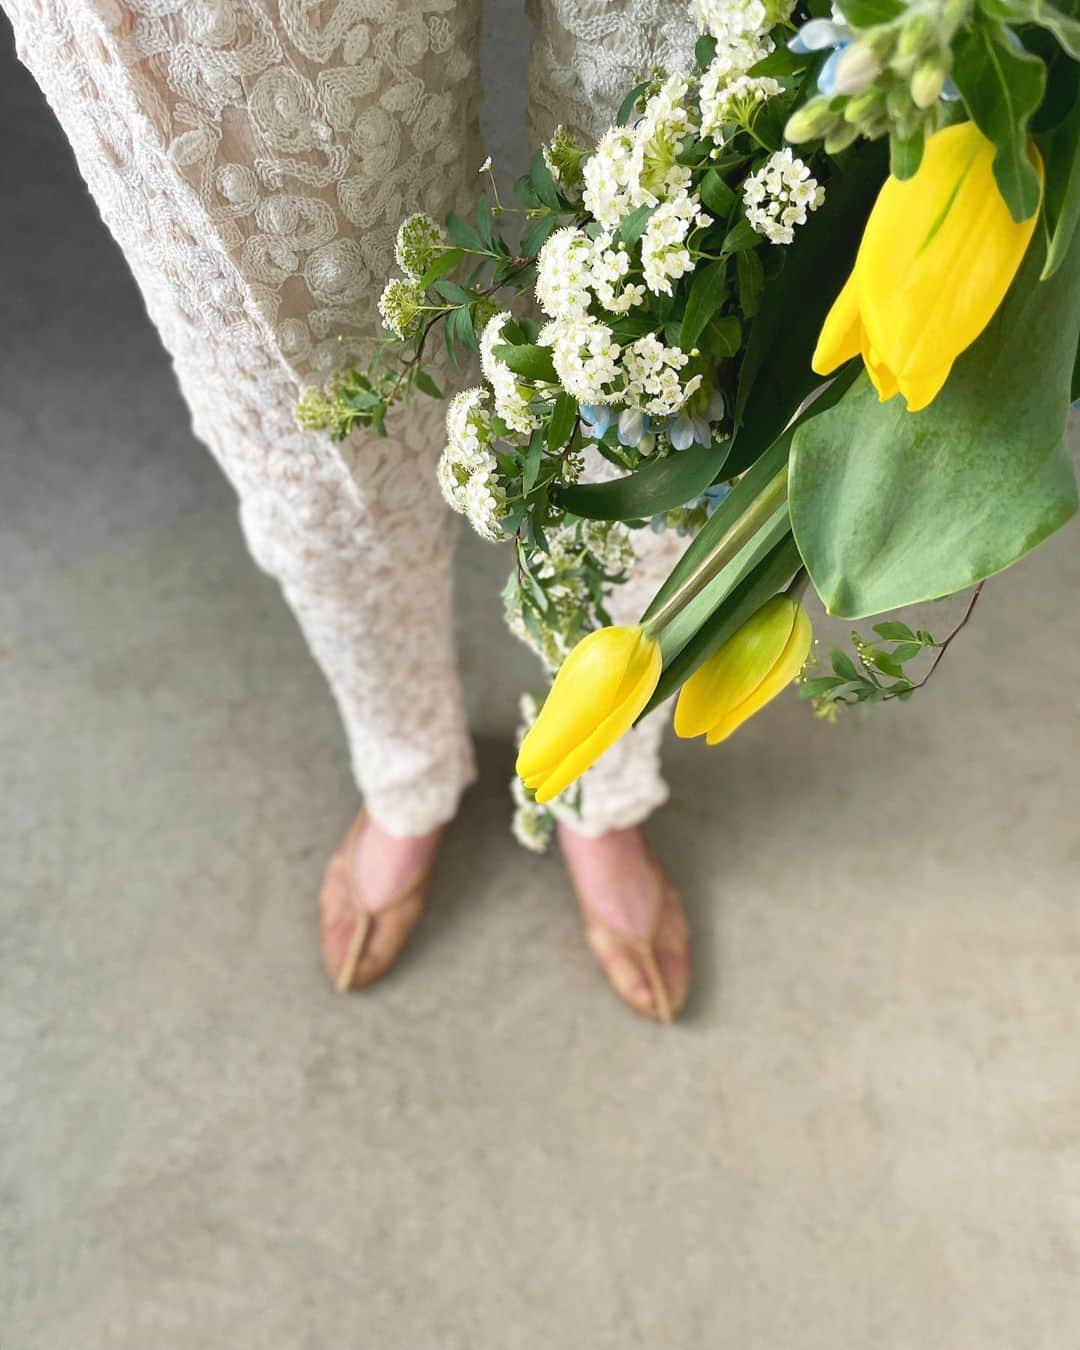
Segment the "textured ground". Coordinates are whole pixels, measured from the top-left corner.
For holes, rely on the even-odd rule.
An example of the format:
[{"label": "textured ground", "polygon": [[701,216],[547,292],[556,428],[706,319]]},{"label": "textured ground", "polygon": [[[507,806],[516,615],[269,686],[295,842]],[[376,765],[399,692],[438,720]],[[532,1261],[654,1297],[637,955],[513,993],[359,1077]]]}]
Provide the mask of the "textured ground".
[{"label": "textured ground", "polygon": [[[1080,1342],[1080,773],[1077,752],[1080,563],[1076,527],[994,585],[930,691],[910,705],[829,730],[790,697],[714,756],[686,746],[670,757],[674,797],[653,831],[686,897],[697,941],[698,985],[686,1022],[668,1032],[634,1021],[605,991],[580,940],[569,888],[556,862],[523,855],[505,832],[514,692],[531,668],[492,618],[502,559],[474,542],[461,555],[464,645],[484,770],[438,869],[431,914],[399,972],[377,992],[344,1001],[327,992],[313,945],[313,892],[323,859],[355,806],[331,702],[274,587],[245,557],[227,488],[191,437],[165,361],[30,82],[1,49],[2,179],[19,185],[0,214],[6,319],[0,363],[0,1251],[0,1342],[6,1350],[323,1350],[332,1344],[394,1350],[514,1350],[742,1347],[752,1350],[1061,1350]],[[503,91],[518,85],[510,59],[497,67]]]}]

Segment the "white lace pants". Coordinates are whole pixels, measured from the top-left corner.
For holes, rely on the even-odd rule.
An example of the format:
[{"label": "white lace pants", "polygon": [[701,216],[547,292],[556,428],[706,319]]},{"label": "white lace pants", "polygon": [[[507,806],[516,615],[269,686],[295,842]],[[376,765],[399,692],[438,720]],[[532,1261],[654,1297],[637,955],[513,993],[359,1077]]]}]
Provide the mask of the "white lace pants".
[{"label": "white lace pants", "polygon": [[[257,562],[277,578],[334,693],[348,734],[356,777],[372,814],[394,834],[421,833],[450,818],[475,771],[456,671],[451,618],[451,564],[456,525],[443,507],[433,473],[442,442],[442,409],[421,399],[393,418],[388,439],[357,435],[339,446],[296,427],[291,412],[299,391],[363,349],[402,215],[420,207],[437,216],[477,194],[480,0],[6,0],[20,52],[60,119],[106,224],[124,251],[177,372],[194,424],[237,490],[246,537]],[[538,135],[561,120],[591,133],[610,122],[614,103],[643,70],[686,63],[693,41],[684,0],[545,0],[537,4],[530,118]],[[641,820],[667,796],[658,766],[660,725],[654,718],[619,745],[588,775],[582,828],[593,834]],[[632,620],[673,559],[672,541],[644,536],[640,576],[612,605],[616,621]]]}]

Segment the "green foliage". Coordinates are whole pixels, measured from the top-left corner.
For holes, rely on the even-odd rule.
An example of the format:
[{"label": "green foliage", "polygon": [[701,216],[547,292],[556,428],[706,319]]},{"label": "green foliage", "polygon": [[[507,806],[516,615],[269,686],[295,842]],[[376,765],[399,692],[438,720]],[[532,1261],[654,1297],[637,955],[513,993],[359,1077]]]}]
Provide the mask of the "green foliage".
[{"label": "green foliage", "polygon": [[791,463],[790,507],[795,536],[814,585],[831,613],[855,619],[957,592],[1006,567],[1030,551],[1073,515],[1077,506],[1076,482],[1065,446],[1066,415],[1080,323],[1080,247],[1075,238],[1067,258],[1051,281],[1039,282],[1044,250],[1038,233],[1000,311],[976,343],[957,362],[941,395],[923,412],[908,414],[900,396],[882,405],[864,374],[836,406],[795,432]]},{"label": "green foliage", "polygon": [[800,681],[799,697],[812,701],[819,715],[831,718],[839,707],[901,699],[906,701],[920,684],[904,667],[928,650],[944,649],[944,644],[937,642],[927,630],[914,631],[902,622],[890,621],[875,625],[873,630],[880,641],[871,644],[856,631],[851,632],[858,665],[843,650],[833,649],[830,659],[832,674],[816,676],[807,671]]},{"label": "green foliage", "polygon": [[1028,219],[1039,207],[1042,185],[1028,152],[1028,123],[1042,101],[1046,80],[1046,68],[1039,58],[1014,45],[999,25],[981,23],[971,32],[961,33],[957,41],[953,75],[974,122],[995,147],[994,173],[1000,190],[1015,221]]},{"label": "green foliage", "polygon": [[632,521],[645,519],[681,506],[698,496],[713,483],[723,469],[729,446],[726,441],[706,446],[694,445],[686,450],[658,458],[648,458],[631,474],[615,480],[562,487],[554,494],[557,504],[576,515],[594,519]]}]

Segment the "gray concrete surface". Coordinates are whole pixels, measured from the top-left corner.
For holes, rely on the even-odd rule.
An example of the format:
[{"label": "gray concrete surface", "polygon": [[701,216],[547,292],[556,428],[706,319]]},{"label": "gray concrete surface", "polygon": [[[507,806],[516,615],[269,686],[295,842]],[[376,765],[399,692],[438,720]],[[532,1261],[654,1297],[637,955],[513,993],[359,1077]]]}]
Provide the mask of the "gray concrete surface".
[{"label": "gray concrete surface", "polygon": [[[698,984],[686,1021],[667,1032],[633,1020],[605,990],[581,942],[569,888],[557,863],[521,853],[507,835],[508,728],[528,660],[498,628],[493,602],[503,559],[474,541],[461,554],[463,646],[484,768],[438,870],[431,912],[400,970],[376,992],[343,1001],[328,992],[315,955],[313,893],[323,859],[356,805],[331,702],[274,587],[245,557],[228,490],[191,436],[163,356],[32,85],[4,46],[0,64],[3,176],[0,383],[0,1150],[0,1344],[7,1350],[367,1350],[698,1350],[1067,1350],[1080,1342],[1080,855],[1077,745],[1080,565],[1075,527],[989,588],[976,620],[923,697],[829,730],[789,696],[719,753],[683,746],[670,756],[674,796],[653,832],[685,895],[697,942]],[[498,30],[497,94],[515,96],[522,40],[516,22]]]}]

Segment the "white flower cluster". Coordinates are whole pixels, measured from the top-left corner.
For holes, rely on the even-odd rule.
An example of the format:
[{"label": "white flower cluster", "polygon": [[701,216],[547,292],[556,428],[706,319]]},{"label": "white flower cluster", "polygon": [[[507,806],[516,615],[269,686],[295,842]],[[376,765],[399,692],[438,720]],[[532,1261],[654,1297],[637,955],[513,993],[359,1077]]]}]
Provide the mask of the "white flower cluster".
[{"label": "white flower cluster", "polygon": [[720,141],[724,125],[748,125],[758,104],[781,92],[781,84],[770,77],[754,77],[744,74],[721,73],[717,68],[720,63],[715,60],[702,78],[701,97],[702,133]]},{"label": "white flower cluster", "polygon": [[539,419],[529,411],[528,401],[513,371],[494,354],[493,348],[505,342],[501,332],[512,317],[509,312],[502,312],[490,317],[482,332],[479,341],[481,368],[493,391],[495,414],[512,430],[528,436],[539,423]]},{"label": "white flower cluster", "polygon": [[426,213],[416,212],[406,218],[400,225],[395,241],[395,257],[399,266],[409,278],[418,281],[446,245],[445,235],[440,225]]},{"label": "white flower cluster", "polygon": [[684,190],[680,190],[674,197],[661,203],[649,219],[642,241],[642,265],[646,287],[655,294],[672,294],[671,282],[692,271],[694,265],[685,241],[694,226],[705,227],[711,223],[711,217],[702,209],[696,197],[692,197]]},{"label": "white flower cluster", "polygon": [[610,327],[587,315],[579,318],[574,317],[554,319],[541,330],[537,343],[551,348],[553,363],[562,388],[581,404],[611,403],[618,399],[618,391],[613,387],[621,375],[619,360],[621,348],[614,340]]},{"label": "white flower cluster", "polygon": [[773,243],[787,245],[793,243],[795,226],[805,224],[808,212],[816,209],[824,202],[825,191],[810,174],[809,167],[786,147],[771,156],[757,173],[750,175],[744,180],[742,191],[747,220],[754,229]]},{"label": "white flower cluster", "polygon": [[452,399],[447,412],[447,444],[439,461],[437,475],[445,499],[454,510],[466,516],[476,531],[487,540],[498,541],[504,537],[501,521],[506,509],[505,494],[497,479],[497,462],[490,448],[494,437],[490,416],[488,391],[480,386],[460,392]]},{"label": "white flower cluster", "polygon": [[593,242],[582,231],[569,226],[555,231],[542,247],[537,259],[536,297],[541,307],[550,318],[579,318],[586,314],[591,301]]},{"label": "white flower cluster", "polygon": [[400,339],[405,339],[417,329],[421,318],[422,292],[414,279],[392,278],[387,283],[380,297],[378,306],[382,321],[387,330]]},{"label": "white flower cluster", "polygon": [[688,363],[690,357],[677,346],[667,346],[654,335],[648,335],[632,343],[625,353],[624,364],[628,381],[625,393],[626,400],[631,406],[657,416],[667,416],[677,411],[702,383],[701,376],[697,374],[683,386],[678,372]]},{"label": "white flower cluster", "polygon": [[611,127],[582,167],[584,182],[583,202],[587,211],[604,227],[613,230],[628,213],[641,205],[654,205],[691,185],[691,168],[676,163],[684,138],[697,128],[686,101],[690,83],[684,75],[671,76],[649,100],[639,121],[631,128]]},{"label": "white flower cluster", "polygon": [[778,23],[787,20],[794,8],[794,0],[690,0],[690,11],[700,30],[709,33],[715,39],[718,53],[742,43],[764,43],[761,54],[742,66],[743,71],[770,52],[773,44],[766,34]]}]

